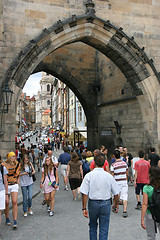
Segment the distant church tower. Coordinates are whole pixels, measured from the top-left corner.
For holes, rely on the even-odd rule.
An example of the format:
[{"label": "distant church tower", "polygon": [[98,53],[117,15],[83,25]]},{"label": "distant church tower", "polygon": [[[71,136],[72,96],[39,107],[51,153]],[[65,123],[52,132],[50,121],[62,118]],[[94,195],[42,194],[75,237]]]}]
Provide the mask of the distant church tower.
[{"label": "distant church tower", "polygon": [[53,76],[48,74],[44,72],[42,72],[42,78],[40,82],[41,92],[41,112],[43,113],[45,110],[50,109],[51,103],[51,96],[50,94],[51,90],[51,84],[53,83],[54,79],[54,77]]}]

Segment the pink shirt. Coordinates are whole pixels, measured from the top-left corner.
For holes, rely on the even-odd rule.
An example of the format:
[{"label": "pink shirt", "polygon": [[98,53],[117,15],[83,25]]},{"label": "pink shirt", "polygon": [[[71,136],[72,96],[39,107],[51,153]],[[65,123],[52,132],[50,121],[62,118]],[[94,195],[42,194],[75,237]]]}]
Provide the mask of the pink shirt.
[{"label": "pink shirt", "polygon": [[134,169],[137,171],[137,176],[136,183],[144,183],[148,184],[149,182],[149,175],[148,171],[149,173],[150,164],[149,162],[143,159],[141,159],[136,162],[135,163]]}]

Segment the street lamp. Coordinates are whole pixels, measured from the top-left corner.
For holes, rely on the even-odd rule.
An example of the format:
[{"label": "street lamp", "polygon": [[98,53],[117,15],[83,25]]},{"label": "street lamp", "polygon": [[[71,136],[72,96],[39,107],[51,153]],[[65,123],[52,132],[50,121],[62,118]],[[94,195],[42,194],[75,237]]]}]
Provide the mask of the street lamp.
[{"label": "street lamp", "polygon": [[2,109],[0,109],[0,113],[8,113],[8,109],[9,105],[11,105],[12,100],[12,96],[14,92],[11,90],[10,89],[8,85],[9,84],[5,84],[5,86],[2,90],[1,92],[2,94],[2,100],[4,105]]}]

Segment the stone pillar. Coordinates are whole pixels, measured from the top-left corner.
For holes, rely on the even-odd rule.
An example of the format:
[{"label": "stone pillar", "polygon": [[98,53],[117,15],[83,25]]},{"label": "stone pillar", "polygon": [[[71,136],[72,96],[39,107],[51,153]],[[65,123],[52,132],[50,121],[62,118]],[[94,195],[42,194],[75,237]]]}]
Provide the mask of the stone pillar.
[{"label": "stone pillar", "polygon": [[87,146],[88,150],[94,151],[97,148],[99,148],[99,143],[98,126],[98,116],[95,111],[93,115],[93,110],[91,115],[90,113],[87,120]]}]

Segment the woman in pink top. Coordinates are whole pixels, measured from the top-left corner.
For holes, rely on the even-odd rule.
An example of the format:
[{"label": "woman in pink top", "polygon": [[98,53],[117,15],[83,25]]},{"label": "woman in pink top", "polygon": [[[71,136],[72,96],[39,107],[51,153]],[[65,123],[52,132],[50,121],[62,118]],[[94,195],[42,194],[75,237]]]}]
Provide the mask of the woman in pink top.
[{"label": "woman in pink top", "polygon": [[[46,200],[47,206],[47,211],[50,212],[50,216],[53,216],[54,214],[53,208],[54,208],[55,201],[54,197],[55,197],[56,190],[59,190],[58,183],[59,178],[58,177],[58,172],[56,168],[54,167],[53,163],[49,157],[46,157],[44,167],[42,169],[42,175],[40,187],[41,189],[44,188],[45,202]],[[55,182],[54,187],[51,185],[54,181]],[[49,205],[50,202],[50,207]]]}]

